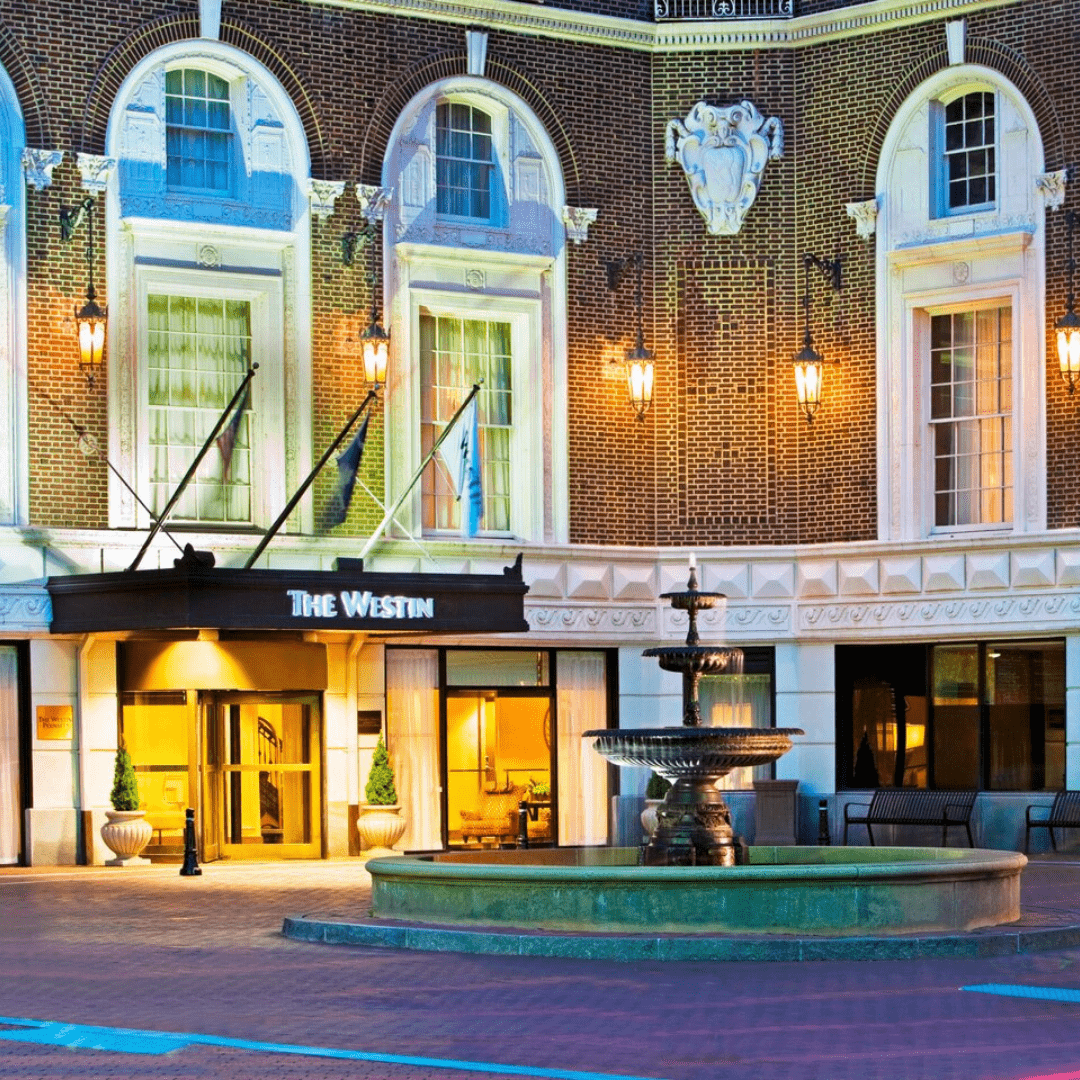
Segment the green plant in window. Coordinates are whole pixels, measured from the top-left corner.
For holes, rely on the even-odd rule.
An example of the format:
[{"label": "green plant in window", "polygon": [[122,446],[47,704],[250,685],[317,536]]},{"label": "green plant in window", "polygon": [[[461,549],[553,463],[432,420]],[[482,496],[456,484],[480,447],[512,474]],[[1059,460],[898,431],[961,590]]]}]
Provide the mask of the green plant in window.
[{"label": "green plant in window", "polygon": [[365,797],[368,804],[388,806],[397,804],[398,798],[396,790],[394,773],[383,737],[380,735],[373,757],[371,768],[365,789]]},{"label": "green plant in window", "polygon": [[671,782],[654,772],[652,772],[646,788],[645,798],[650,799],[658,800],[664,798],[671,787]]},{"label": "green plant in window", "polygon": [[136,777],[129,753],[122,744],[117,750],[114,769],[114,781],[110,796],[113,809],[117,811],[131,811],[140,809],[140,800]]},{"label": "green plant in window", "polygon": [[550,784],[546,781],[537,781],[530,779],[529,786],[529,791],[530,797],[537,799],[544,799],[550,797]]}]

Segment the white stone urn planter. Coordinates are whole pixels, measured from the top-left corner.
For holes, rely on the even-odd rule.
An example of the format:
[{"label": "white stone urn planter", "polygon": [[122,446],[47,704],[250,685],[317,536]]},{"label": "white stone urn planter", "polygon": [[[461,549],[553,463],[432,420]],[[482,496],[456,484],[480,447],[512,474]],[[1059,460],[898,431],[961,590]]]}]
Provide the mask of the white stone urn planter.
[{"label": "white stone urn planter", "polygon": [[382,857],[394,854],[393,845],[399,841],[406,830],[407,822],[400,814],[401,804],[386,805],[360,804],[357,824],[362,856],[368,858]]},{"label": "white stone urn planter", "polygon": [[150,860],[139,856],[152,837],[153,829],[145,817],[145,810],[140,809],[127,811],[105,810],[108,822],[100,828],[100,834],[104,842],[117,857],[106,861],[106,865],[117,866],[148,865]]},{"label": "white stone urn planter", "polygon": [[658,825],[657,809],[664,800],[662,799],[645,799],[645,809],[640,814],[641,825],[647,837],[652,837],[655,832]]}]

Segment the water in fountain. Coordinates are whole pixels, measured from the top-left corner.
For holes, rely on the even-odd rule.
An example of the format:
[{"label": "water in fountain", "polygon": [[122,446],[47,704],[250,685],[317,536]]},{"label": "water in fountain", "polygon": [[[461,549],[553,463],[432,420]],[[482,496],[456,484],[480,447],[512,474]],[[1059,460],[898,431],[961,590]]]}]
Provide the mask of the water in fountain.
[{"label": "water in fountain", "polygon": [[658,827],[643,852],[642,861],[647,865],[734,865],[748,863],[747,844],[732,831],[730,812],[715,783],[734,769],[769,764],[791,749],[791,736],[804,734],[799,728],[727,728],[703,726],[698,688],[702,675],[742,673],[742,650],[700,644],[696,613],[722,605],[724,594],[698,591],[696,569],[692,564],[686,591],[661,594],[676,609],[688,612],[689,624],[686,644],[650,648],[642,655],[656,657],[662,668],[683,674],[683,726],[640,729],[607,729],[585,732],[586,737],[595,737],[594,748],[611,763],[648,767],[673,783],[657,813]]}]

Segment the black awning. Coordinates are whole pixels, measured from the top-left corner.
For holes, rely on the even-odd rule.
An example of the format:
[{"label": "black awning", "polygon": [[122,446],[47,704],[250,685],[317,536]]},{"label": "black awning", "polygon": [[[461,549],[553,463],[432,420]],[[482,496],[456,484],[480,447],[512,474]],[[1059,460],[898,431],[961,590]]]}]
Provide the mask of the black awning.
[{"label": "black awning", "polygon": [[500,575],[413,574],[376,573],[345,569],[317,571],[183,567],[179,568],[51,577],[46,584],[52,601],[52,633],[66,633],[173,629],[394,631],[482,633],[527,631],[523,600],[528,588],[523,581],[519,560]]}]

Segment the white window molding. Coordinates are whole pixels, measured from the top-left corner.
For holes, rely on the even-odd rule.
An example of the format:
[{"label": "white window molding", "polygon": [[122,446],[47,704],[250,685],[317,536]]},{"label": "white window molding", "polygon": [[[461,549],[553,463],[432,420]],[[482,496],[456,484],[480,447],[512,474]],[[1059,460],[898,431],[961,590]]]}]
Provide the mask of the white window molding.
[{"label": "white window molding", "polygon": [[25,145],[25,131],[17,94],[5,71],[0,67],[0,430],[0,525],[20,524],[28,519],[29,491],[28,483],[29,459],[27,381],[27,345],[25,195],[23,156]]},{"label": "white window molding", "polygon": [[[145,282],[155,280],[160,291],[183,293],[185,288],[222,288],[254,297],[252,313],[253,346],[261,365],[253,391],[264,400],[259,410],[265,448],[254,512],[255,524],[268,525],[310,469],[312,457],[310,159],[303,127],[294,105],[274,76],[253,58],[217,41],[197,40],[171,44],[146,57],[129,73],[115,99],[106,137],[106,153],[118,160],[119,183],[107,186],[106,207],[109,320],[109,460],[142,491],[146,475],[145,350],[140,338],[146,319]],[[240,152],[237,156],[238,183],[228,199],[167,192],[164,87],[166,69],[198,67],[228,79]],[[120,483],[109,476],[109,526],[144,527],[146,517]],[[311,496],[306,497],[285,526],[292,531],[311,532],[314,524]]]},{"label": "white window molding", "polygon": [[[877,177],[879,211],[876,234],[878,537],[883,540],[911,540],[960,531],[933,528],[931,457],[927,419],[928,354],[920,335],[929,311],[952,306],[1004,302],[1013,306],[1013,522],[992,531],[1014,534],[1044,531],[1046,526],[1045,341],[1044,325],[1045,207],[1034,182],[1043,170],[1043,149],[1034,115],[1018,90],[998,73],[975,65],[958,65],[938,73],[915,90],[898,112],[884,142]],[[936,218],[927,162],[933,149],[932,108],[974,88],[994,91],[997,104],[997,198],[995,207]]]},{"label": "white window molding", "polygon": [[[418,318],[420,309],[453,311],[459,317],[510,321],[514,327],[514,499],[511,511],[512,534],[520,543],[565,543],[569,534],[567,485],[566,264],[565,192],[557,150],[530,108],[512,93],[480,77],[454,77],[425,87],[404,109],[390,136],[381,187],[391,191],[383,228],[385,313],[391,332],[391,360],[386,399],[387,417],[386,468],[388,500],[402,491],[420,463]],[[436,213],[436,105],[450,101],[466,102],[492,116],[493,149],[504,212],[491,223],[441,217]],[[403,511],[402,522],[416,534],[421,523],[418,493]]]}]

